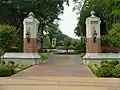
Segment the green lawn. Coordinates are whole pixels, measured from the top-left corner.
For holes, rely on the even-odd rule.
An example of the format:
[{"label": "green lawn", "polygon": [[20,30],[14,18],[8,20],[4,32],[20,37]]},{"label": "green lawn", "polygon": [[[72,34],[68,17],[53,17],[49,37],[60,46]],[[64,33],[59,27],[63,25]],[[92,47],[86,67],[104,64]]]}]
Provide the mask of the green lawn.
[{"label": "green lawn", "polygon": [[48,59],[48,57],[46,56],[41,56],[41,61],[47,61]]}]

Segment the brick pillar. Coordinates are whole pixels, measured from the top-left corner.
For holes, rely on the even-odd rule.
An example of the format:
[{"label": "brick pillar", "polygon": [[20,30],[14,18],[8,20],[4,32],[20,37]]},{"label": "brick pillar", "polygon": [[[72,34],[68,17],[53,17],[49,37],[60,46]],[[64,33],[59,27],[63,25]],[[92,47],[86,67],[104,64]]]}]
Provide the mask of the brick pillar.
[{"label": "brick pillar", "polygon": [[27,53],[37,53],[38,52],[37,43],[37,39],[35,38],[31,38],[29,43],[28,41],[27,43],[27,39],[24,39],[24,52]]},{"label": "brick pillar", "polygon": [[100,39],[98,38],[97,38],[95,43],[93,42],[93,38],[87,38],[86,47],[86,53],[100,53],[101,51]]}]

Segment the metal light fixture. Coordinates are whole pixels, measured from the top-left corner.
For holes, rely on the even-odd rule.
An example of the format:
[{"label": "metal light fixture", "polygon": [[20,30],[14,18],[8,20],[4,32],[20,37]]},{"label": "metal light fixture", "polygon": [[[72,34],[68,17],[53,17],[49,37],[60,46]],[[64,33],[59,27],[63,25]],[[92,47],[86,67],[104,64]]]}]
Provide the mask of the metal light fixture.
[{"label": "metal light fixture", "polygon": [[30,42],[30,33],[27,31],[26,35],[27,41],[28,42]]},{"label": "metal light fixture", "polygon": [[95,44],[96,41],[97,33],[95,29],[93,32],[93,41]]}]

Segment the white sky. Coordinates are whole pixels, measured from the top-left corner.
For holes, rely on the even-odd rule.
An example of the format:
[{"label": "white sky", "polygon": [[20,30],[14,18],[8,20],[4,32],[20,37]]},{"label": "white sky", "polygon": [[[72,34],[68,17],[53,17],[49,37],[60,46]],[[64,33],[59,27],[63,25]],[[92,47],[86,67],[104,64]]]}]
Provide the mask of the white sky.
[{"label": "white sky", "polygon": [[59,21],[60,26],[60,30],[65,34],[73,38],[78,38],[76,35],[75,37],[74,30],[77,25],[77,21],[78,23],[77,18],[76,12],[74,12],[72,11],[73,5],[73,4],[72,0],[69,0],[70,6],[68,6],[64,4],[64,13],[63,14],[59,16],[59,17],[63,20]]}]

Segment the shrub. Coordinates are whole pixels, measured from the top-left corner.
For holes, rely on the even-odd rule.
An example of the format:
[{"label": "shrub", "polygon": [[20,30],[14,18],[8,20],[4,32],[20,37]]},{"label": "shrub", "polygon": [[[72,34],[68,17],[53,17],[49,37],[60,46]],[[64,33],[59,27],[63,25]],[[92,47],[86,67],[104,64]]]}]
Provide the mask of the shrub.
[{"label": "shrub", "polygon": [[[17,64],[16,65],[14,61],[10,61],[10,62],[3,64],[2,62],[0,65],[0,77],[5,77],[10,76],[26,68],[27,66],[28,68],[28,66]],[[5,62],[5,61],[4,60],[4,62]]]},{"label": "shrub", "polygon": [[119,61],[117,60],[111,60],[113,61],[109,61],[108,63],[110,66],[111,64],[114,69],[119,63]]},{"label": "shrub", "polygon": [[88,64],[88,66],[91,70],[93,73],[94,74],[96,74],[96,67],[95,69],[94,65],[90,64]]},{"label": "shrub", "polygon": [[108,64],[108,61],[106,60],[102,60],[101,63],[101,65],[106,64]]},{"label": "shrub", "polygon": [[9,61],[8,64],[10,64],[14,66],[15,62],[13,61]]},{"label": "shrub", "polygon": [[[112,61],[103,60],[102,62],[101,60],[101,65],[99,66],[95,64],[96,65],[90,65],[88,66],[95,75],[99,77],[120,77],[120,65],[118,60],[110,60]],[[94,67],[96,68],[93,68]]]},{"label": "shrub", "polygon": [[12,70],[4,65],[1,65],[0,68],[0,77],[4,77],[11,76],[12,75],[11,71]]},{"label": "shrub", "polygon": [[[17,40],[16,39],[17,39],[17,37],[15,37],[15,31],[16,31],[16,28],[15,27],[9,26],[8,25],[0,25],[0,47],[3,50],[3,52],[7,51],[10,48],[16,43]],[[14,35],[14,38],[13,38]],[[14,40],[13,40],[14,39]]]},{"label": "shrub", "polygon": [[116,23],[118,24],[113,24],[111,29],[109,33],[108,34],[111,39],[111,42],[113,46],[118,47],[120,46],[120,23]]},{"label": "shrub", "polygon": [[99,67],[96,71],[96,74],[95,75],[99,77],[112,77],[113,75],[112,70],[113,72],[113,67],[111,65],[107,65],[103,67]]},{"label": "shrub", "polygon": [[104,46],[110,46],[111,45],[111,41],[109,35],[103,35],[101,38],[101,45]]},{"label": "shrub", "polygon": [[6,64],[4,60],[0,62],[2,63],[0,64]]}]

